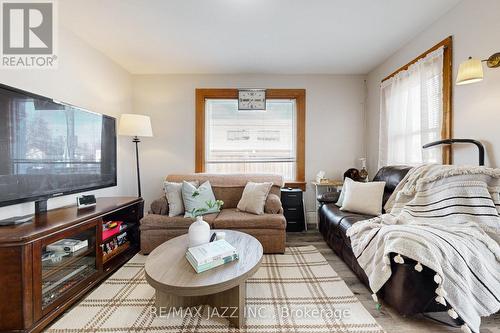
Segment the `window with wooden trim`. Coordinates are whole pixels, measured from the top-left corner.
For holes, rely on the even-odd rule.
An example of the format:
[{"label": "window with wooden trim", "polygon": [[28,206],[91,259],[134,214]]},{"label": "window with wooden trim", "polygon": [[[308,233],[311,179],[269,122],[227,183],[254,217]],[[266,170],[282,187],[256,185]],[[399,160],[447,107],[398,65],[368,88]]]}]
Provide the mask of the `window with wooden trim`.
[{"label": "window with wooden trim", "polygon": [[402,164],[409,165],[416,165],[424,163],[438,163],[451,164],[451,147],[426,149],[421,148],[424,144],[438,140],[451,138],[451,110],[452,38],[449,37],[427,51],[383,80],[381,86],[381,107],[379,149],[379,166]]},{"label": "window with wooden trim", "polygon": [[266,94],[266,110],[238,110],[237,89],[196,89],[196,172],[223,173],[271,173],[283,175],[287,186],[305,188],[304,171],[304,160],[305,144],[304,140],[305,124],[305,90],[299,89],[267,89]]}]

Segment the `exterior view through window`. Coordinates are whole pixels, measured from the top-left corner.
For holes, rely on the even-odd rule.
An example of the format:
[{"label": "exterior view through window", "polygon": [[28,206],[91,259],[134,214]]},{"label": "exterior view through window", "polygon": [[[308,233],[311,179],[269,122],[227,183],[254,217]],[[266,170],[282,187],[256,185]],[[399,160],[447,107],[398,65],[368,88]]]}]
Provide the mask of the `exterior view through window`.
[{"label": "exterior view through window", "polygon": [[296,101],[292,99],[286,99],[266,100],[266,110],[238,110],[238,101],[234,99],[206,99],[205,104],[205,171],[211,173],[273,173],[283,175],[285,180],[292,180],[296,178],[297,151],[296,147],[297,123]]}]

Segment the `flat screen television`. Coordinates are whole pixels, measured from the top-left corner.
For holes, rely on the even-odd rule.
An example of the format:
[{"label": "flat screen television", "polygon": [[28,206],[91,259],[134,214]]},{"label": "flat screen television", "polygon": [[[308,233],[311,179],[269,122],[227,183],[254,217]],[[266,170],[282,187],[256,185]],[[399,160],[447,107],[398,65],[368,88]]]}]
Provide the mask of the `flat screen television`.
[{"label": "flat screen television", "polygon": [[116,123],[115,118],[89,111],[41,96],[0,84],[0,207],[28,201],[46,202],[47,198],[107,187],[115,186],[117,182],[116,143]]}]

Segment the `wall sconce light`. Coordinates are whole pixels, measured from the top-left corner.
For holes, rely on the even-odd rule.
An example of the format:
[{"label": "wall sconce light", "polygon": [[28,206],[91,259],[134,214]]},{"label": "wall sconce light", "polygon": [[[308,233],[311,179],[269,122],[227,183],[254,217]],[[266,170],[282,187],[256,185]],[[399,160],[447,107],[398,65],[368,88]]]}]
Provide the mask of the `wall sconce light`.
[{"label": "wall sconce light", "polygon": [[456,81],[456,85],[463,85],[477,82],[482,81],[484,76],[483,71],[482,62],[486,62],[489,68],[495,68],[500,67],[500,52],[492,55],[487,59],[484,60],[474,59],[470,57],[459,65],[458,73]]}]

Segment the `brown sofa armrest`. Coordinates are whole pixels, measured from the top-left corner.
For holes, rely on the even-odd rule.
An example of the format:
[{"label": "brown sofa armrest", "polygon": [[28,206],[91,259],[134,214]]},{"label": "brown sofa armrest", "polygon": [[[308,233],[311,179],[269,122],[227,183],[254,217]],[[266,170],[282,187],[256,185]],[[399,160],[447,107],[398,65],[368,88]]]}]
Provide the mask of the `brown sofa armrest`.
[{"label": "brown sofa armrest", "polygon": [[162,197],[155,200],[151,203],[149,214],[165,215],[168,215],[169,210],[168,207],[168,202],[165,196],[162,196]]},{"label": "brown sofa armrest", "polygon": [[269,194],[266,200],[264,208],[264,212],[268,214],[278,214],[283,213],[283,211],[281,201],[278,195],[272,193],[270,194]]}]

